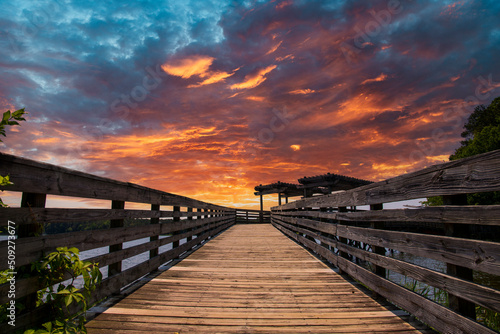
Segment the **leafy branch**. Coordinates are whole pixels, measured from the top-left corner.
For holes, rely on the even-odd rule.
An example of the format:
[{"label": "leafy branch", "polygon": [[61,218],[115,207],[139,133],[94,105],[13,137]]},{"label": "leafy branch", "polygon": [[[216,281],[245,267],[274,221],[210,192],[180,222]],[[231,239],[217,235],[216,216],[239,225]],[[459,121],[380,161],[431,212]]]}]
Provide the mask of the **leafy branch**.
[{"label": "leafy branch", "polygon": [[[19,125],[19,121],[25,121],[24,115],[26,114],[25,108],[23,108],[11,113],[11,111],[9,110],[3,113],[2,119],[0,123],[0,135],[6,137],[6,126],[10,126]],[[8,175],[6,176],[0,176],[0,186],[5,186],[13,184],[10,180]],[[3,202],[0,197],[0,207],[8,207]],[[1,140],[0,138],[0,142],[4,142]]]},{"label": "leafy branch", "polygon": [[[8,126],[19,125],[19,121],[26,121],[24,117],[22,117],[26,114],[25,109],[25,107],[14,112],[12,112],[9,110],[3,113],[3,115],[2,119],[0,123],[0,135],[4,136],[5,137],[6,136],[5,127]],[[0,142],[2,142],[1,138]]]},{"label": "leafy branch", "polygon": [[[91,294],[102,281],[102,274],[99,269],[97,263],[79,260],[79,250],[76,248],[59,247],[53,252],[44,257],[42,260],[32,264],[32,271],[39,277],[41,286],[46,286],[46,288],[38,292],[38,296],[37,307],[45,304],[49,304],[55,316],[53,320],[42,325],[44,329],[31,329],[24,332],[24,334],[63,334],[86,333],[85,322],[86,321],[85,314],[88,308],[88,301],[90,300]],[[75,280],[78,276],[83,276],[84,285],[82,289],[79,289],[74,286]],[[79,306],[81,311],[77,319],[75,318],[76,314],[70,310]],[[69,276],[71,282],[67,285],[62,283]]]}]

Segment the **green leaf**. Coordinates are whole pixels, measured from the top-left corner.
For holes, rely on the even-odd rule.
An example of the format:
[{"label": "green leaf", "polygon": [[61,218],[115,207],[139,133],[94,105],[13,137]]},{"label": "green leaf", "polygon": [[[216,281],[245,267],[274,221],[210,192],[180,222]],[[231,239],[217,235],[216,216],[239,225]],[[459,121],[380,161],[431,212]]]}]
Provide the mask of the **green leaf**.
[{"label": "green leaf", "polygon": [[52,330],[52,324],[51,322],[46,322],[48,323],[45,323],[41,326],[45,327],[50,333]]},{"label": "green leaf", "polygon": [[4,112],[3,115],[2,121],[5,122],[7,122],[11,117],[11,113],[9,109],[8,111]]},{"label": "green leaf", "polygon": [[26,112],[25,113],[25,108],[21,108],[23,109],[20,109],[12,113],[12,117],[17,118],[15,117],[19,117],[25,114]]},{"label": "green leaf", "polygon": [[65,304],[67,308],[71,303],[73,300],[73,296],[71,295],[69,295],[65,297]]}]

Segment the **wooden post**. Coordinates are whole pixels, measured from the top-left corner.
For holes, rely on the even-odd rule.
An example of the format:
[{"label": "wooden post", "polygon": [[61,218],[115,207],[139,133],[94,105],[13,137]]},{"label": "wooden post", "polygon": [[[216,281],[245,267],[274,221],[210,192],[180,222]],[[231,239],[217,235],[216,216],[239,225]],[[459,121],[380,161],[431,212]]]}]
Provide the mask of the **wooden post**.
[{"label": "wooden post", "polygon": [[[21,202],[21,207],[28,208],[45,208],[46,200],[46,194],[29,193],[23,192]],[[35,222],[31,224],[21,225],[17,228],[17,232],[18,238],[31,237],[38,235],[36,234],[41,234],[41,230],[42,226],[41,226]]]},{"label": "wooden post", "polygon": [[[46,204],[46,194],[29,193],[23,192],[21,202],[21,207],[26,208],[44,208]],[[17,234],[18,238],[22,238],[33,237],[38,235],[42,233],[43,227],[34,221],[32,224],[21,225],[17,227]],[[26,312],[33,311],[36,307],[36,303],[38,298],[37,293],[32,293],[18,300],[19,303],[24,305]],[[21,275],[25,273],[30,274],[31,270],[30,265],[26,265],[28,266],[23,266],[17,269],[18,274],[16,275]]]},{"label": "wooden post", "polygon": [[[374,246],[372,244],[372,249],[374,253],[385,256],[386,251],[384,247]],[[385,268],[379,266],[375,266],[375,273],[379,276],[385,278],[386,278],[386,272]],[[384,224],[383,222],[372,222],[371,224],[370,222],[370,227],[375,229],[379,229],[383,228]],[[383,204],[373,204],[375,205],[370,205],[370,210],[382,210],[383,208]]]},{"label": "wooden post", "polygon": [[[464,316],[475,320],[476,318],[475,304],[451,294],[448,294],[449,300],[449,307],[454,311]],[[470,236],[470,225],[464,224],[445,223],[444,226],[446,236],[452,237],[465,238]],[[447,264],[447,274],[472,282],[473,282],[473,270],[471,269],[451,264]],[[461,195],[443,196],[443,201],[444,205],[468,205],[466,193]]]},{"label": "wooden post", "polygon": [[285,203],[288,204],[288,196],[289,195],[285,194]]},{"label": "wooden post", "polygon": [[[187,208],[187,212],[191,212],[191,213],[193,212],[193,208],[189,207]],[[192,236],[190,236],[186,238],[186,242],[190,241],[192,240]],[[193,219],[193,217],[192,216],[188,216],[187,220],[192,221]],[[192,230],[191,228],[187,230]]]},{"label": "wooden post", "polygon": [[[150,250],[150,259],[158,255],[159,253],[158,247]],[[154,204],[152,204],[151,207],[151,211],[160,211],[160,205]],[[150,224],[159,224],[160,220],[160,218],[151,218],[150,220]],[[150,241],[155,241],[159,239],[159,237],[157,234],[156,236],[152,236],[150,237]]]},{"label": "wooden post", "polygon": [[[347,253],[343,251],[339,251],[340,258],[341,257],[347,259],[348,259],[348,253]],[[339,240],[341,244],[347,245],[347,238],[343,237],[339,237]],[[347,212],[347,207],[339,207],[338,210],[338,212]],[[339,272],[340,274],[344,274],[344,272],[339,267]]]},{"label": "wooden post", "polygon": [[282,204],[281,197],[281,193],[278,193],[278,203],[280,207]]},{"label": "wooden post", "polygon": [[261,192],[260,195],[260,205],[259,222],[262,223],[263,223],[263,196]]},{"label": "wooden post", "polygon": [[[180,222],[180,216],[176,216],[176,214],[179,215],[180,213],[180,206],[174,206],[173,209],[174,215],[173,222],[175,223]],[[174,241],[172,244],[172,249],[179,247],[179,241]],[[174,232],[173,235],[178,234],[177,232]]]},{"label": "wooden post", "polygon": [[[120,261],[109,265],[108,270],[108,276],[110,277],[121,272],[122,270],[122,262]],[[110,228],[119,228],[124,226],[124,219],[112,219],[110,222]],[[125,201],[117,201],[113,200],[111,209],[124,209],[125,205]],[[123,249],[123,243],[117,243],[119,244],[109,245],[109,253],[119,251]],[[119,292],[120,288],[118,286],[118,290],[114,292]]]}]

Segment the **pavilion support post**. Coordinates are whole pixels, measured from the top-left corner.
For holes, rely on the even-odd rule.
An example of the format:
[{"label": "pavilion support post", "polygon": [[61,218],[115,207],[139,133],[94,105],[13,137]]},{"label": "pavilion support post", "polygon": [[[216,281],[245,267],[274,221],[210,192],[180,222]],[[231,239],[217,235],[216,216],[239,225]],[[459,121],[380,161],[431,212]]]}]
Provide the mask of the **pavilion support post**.
[{"label": "pavilion support post", "polygon": [[262,225],[263,222],[263,195],[264,194],[260,193],[260,206],[259,221]]}]

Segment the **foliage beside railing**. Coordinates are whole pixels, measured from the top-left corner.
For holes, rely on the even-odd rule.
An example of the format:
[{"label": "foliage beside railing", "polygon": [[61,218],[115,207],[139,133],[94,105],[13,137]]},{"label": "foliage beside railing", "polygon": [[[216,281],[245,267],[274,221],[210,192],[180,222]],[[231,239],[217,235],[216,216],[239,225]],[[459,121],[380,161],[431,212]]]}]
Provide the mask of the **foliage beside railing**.
[{"label": "foliage beside railing", "polygon": [[[75,248],[59,247],[56,251],[49,254],[39,261],[32,264],[31,269],[32,275],[38,277],[41,286],[46,286],[46,288],[37,292],[38,297],[37,306],[48,305],[54,318],[53,320],[43,324],[44,329],[32,330],[27,330],[25,334],[46,334],[86,333],[85,325],[86,317],[86,312],[88,308],[92,293],[102,281],[102,274],[99,269],[98,264],[87,261],[80,260],[79,255],[79,250]],[[81,276],[83,279],[83,287],[80,289],[75,286],[75,279]],[[71,312],[75,307],[77,305],[79,310],[77,314]],[[69,284],[62,283],[69,276]]]}]

